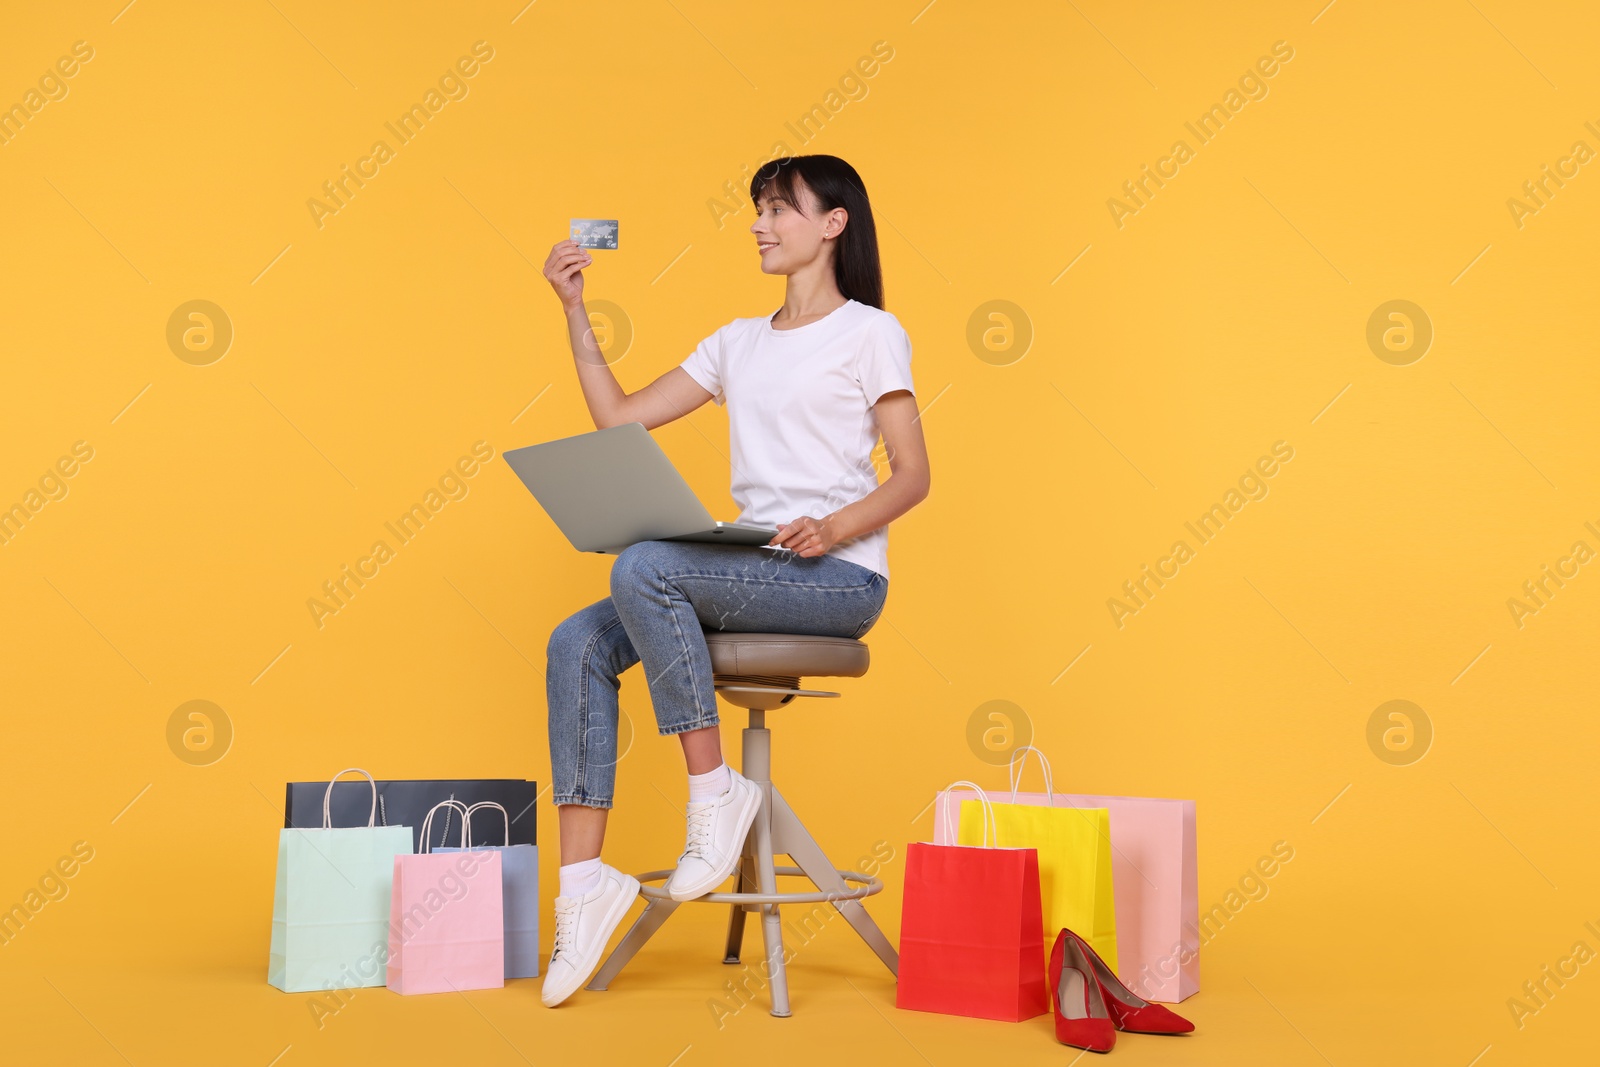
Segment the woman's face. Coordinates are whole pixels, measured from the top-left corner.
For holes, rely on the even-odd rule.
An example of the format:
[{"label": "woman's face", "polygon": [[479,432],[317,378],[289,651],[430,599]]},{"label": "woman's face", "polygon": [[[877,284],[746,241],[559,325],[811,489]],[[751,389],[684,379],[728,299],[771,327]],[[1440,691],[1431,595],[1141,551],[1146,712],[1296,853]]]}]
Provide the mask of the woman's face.
[{"label": "woman's face", "polygon": [[843,207],[822,214],[809,189],[801,182],[796,182],[796,194],[805,197],[808,216],[803,214],[791,203],[784,200],[769,186],[756,202],[756,218],[750,229],[756,239],[762,272],[770,274],[791,275],[824,255],[824,246],[842,231],[847,215]]}]

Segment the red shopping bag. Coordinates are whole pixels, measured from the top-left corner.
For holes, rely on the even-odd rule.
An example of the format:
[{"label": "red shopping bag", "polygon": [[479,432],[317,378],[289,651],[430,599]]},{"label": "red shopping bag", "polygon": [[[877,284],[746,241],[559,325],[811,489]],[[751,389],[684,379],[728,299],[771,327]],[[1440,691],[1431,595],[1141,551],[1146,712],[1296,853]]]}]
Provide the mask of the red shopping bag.
[{"label": "red shopping bag", "polygon": [[[1049,1011],[1045,973],[1045,950],[1037,853],[1035,849],[987,847],[988,833],[983,846],[910,844],[907,851],[896,1002],[898,1008],[1005,1021],[1024,1021]],[[993,810],[980,789],[965,781],[952,784],[973,787],[984,807],[986,832],[994,828]]]}]

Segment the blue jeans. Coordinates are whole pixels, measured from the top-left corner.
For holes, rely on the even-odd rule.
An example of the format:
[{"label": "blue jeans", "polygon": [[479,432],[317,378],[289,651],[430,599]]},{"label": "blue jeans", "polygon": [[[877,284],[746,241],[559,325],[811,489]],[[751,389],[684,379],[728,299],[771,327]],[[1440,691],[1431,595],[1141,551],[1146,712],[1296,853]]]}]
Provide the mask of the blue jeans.
[{"label": "blue jeans", "polygon": [[670,735],[719,724],[710,657],[703,631],[771,632],[860,638],[877,622],[887,596],[888,579],[868,568],[830,556],[805,557],[756,547],[644,540],[621,551],[610,573],[611,595],[571,615],[553,630],[547,647],[547,691],[553,803],[612,807],[618,736],[620,674],[642,660],[660,735]]}]

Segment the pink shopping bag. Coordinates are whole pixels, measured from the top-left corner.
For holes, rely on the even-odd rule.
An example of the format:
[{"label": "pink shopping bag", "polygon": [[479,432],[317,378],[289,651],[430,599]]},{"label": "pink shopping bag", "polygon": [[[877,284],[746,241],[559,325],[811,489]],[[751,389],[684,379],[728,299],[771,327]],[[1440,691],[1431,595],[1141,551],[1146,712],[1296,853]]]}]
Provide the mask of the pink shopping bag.
[{"label": "pink shopping bag", "polygon": [[386,987],[403,995],[503,987],[504,981],[503,899],[500,851],[472,850],[448,853],[431,853],[431,817],[440,807],[454,807],[463,814],[462,846],[466,844],[466,806],[458,801],[443,801],[428,812],[421,829],[422,853],[394,857],[390,915]]},{"label": "pink shopping bag", "polygon": [[[1148,1000],[1178,1003],[1199,990],[1199,953],[1198,888],[1195,804],[1190,800],[1054,793],[1049,764],[1037,749],[1025,745],[1014,752],[1010,772],[1010,792],[988,792],[989,800],[1027,805],[1107,809],[1109,814],[1118,958],[1117,975],[1134,993]],[[947,790],[937,795],[935,809],[935,844],[954,844],[955,836],[947,832],[944,811],[978,795],[973,790]],[[1038,755],[1045,777],[1045,793],[1017,793],[1022,767],[1030,751]]]}]

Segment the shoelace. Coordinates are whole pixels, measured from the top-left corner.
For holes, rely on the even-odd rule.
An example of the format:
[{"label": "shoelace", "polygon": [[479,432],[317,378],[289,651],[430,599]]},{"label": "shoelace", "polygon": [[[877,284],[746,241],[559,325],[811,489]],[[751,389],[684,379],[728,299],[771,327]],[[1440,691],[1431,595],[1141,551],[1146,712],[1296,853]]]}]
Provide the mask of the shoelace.
[{"label": "shoelace", "polygon": [[710,846],[711,828],[717,804],[716,800],[690,803],[687,810],[687,837],[686,846],[682,858],[694,857],[706,860]]},{"label": "shoelace", "polygon": [[555,912],[556,929],[554,946],[551,957],[552,962],[566,949],[570,948],[575,939],[576,927],[580,909],[576,900],[569,903],[558,903]]}]

